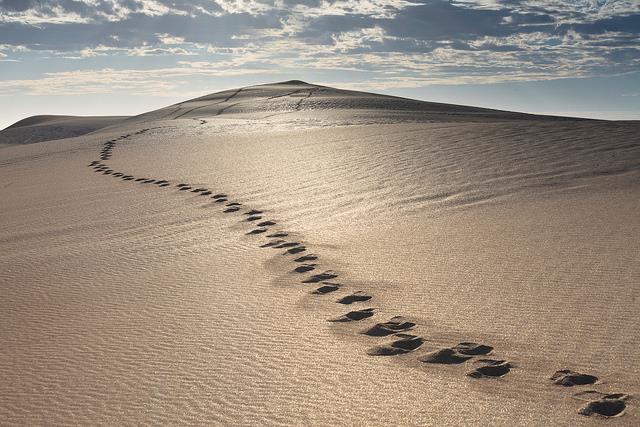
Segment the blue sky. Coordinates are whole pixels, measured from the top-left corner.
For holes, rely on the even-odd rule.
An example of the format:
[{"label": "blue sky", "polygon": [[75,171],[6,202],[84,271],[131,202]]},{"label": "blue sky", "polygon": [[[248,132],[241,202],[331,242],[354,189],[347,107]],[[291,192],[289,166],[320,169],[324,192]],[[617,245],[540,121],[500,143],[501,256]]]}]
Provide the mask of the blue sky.
[{"label": "blue sky", "polygon": [[350,0],[334,1],[246,0],[0,0],[0,128],[31,114],[135,114],[208,93],[239,86],[293,79],[340,87],[430,100],[511,110],[615,119],[640,119],[640,0]]}]

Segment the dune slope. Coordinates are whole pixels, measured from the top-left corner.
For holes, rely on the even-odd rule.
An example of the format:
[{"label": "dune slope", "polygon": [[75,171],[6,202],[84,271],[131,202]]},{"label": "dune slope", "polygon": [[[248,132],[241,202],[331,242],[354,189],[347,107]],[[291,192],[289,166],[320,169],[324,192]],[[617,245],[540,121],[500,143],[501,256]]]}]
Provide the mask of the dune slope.
[{"label": "dune slope", "polygon": [[88,117],[45,115],[33,116],[19,121],[1,131],[0,132],[0,146],[6,145],[34,143],[58,139],[62,139],[74,137],[86,134],[120,122],[127,116],[100,116]]},{"label": "dune slope", "polygon": [[0,209],[0,339],[0,418],[12,425],[150,423],[217,425],[637,425],[640,420],[635,399],[640,389],[639,343],[640,241],[640,124],[554,118],[430,103],[334,89],[295,81],[221,92],[138,116],[87,136],[1,149],[2,205]]}]

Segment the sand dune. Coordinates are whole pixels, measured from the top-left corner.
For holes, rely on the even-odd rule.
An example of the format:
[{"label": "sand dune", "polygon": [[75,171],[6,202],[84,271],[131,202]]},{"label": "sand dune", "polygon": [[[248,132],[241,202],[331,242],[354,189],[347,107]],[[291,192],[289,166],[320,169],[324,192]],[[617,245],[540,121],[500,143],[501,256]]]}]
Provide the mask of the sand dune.
[{"label": "sand dune", "polygon": [[105,116],[84,117],[72,116],[46,115],[28,117],[13,124],[0,132],[0,146],[6,145],[34,143],[58,139],[62,139],[80,136],[118,123],[125,119],[125,116],[117,116],[113,117]]},{"label": "sand dune", "polygon": [[0,351],[0,417],[8,424],[106,424],[295,425],[637,425],[640,419],[634,397],[639,391],[640,193],[640,124],[546,117],[423,102],[335,89],[294,81],[221,92],[145,114],[81,137],[1,149],[2,205],[0,212],[0,296],[3,346]]}]

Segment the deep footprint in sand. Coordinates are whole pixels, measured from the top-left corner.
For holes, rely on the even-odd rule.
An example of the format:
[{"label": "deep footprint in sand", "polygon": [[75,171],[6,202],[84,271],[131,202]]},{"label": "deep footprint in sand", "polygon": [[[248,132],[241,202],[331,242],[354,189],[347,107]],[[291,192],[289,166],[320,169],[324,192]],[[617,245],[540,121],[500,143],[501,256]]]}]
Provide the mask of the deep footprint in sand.
[{"label": "deep footprint in sand", "polygon": [[592,390],[575,394],[574,398],[588,402],[578,411],[582,415],[589,416],[614,417],[623,415],[626,408],[626,402],[630,396],[623,393],[612,393],[608,394]]},{"label": "deep footprint in sand", "polygon": [[220,198],[222,199],[217,199],[213,201],[216,203],[222,203],[227,201],[227,199],[225,198]]},{"label": "deep footprint in sand", "polygon": [[260,245],[261,248],[265,248],[275,246],[284,241],[282,240],[275,240],[264,244]]},{"label": "deep footprint in sand", "polygon": [[487,355],[493,351],[493,347],[486,345],[479,344],[471,342],[462,342],[453,347],[451,347],[459,353],[466,355],[474,356],[481,355]]},{"label": "deep footprint in sand", "polygon": [[350,295],[348,295],[336,301],[338,303],[342,304],[349,305],[356,302],[361,302],[370,300],[372,297],[368,295],[361,291],[358,291]]},{"label": "deep footprint in sand", "polygon": [[342,285],[326,282],[324,284],[315,290],[311,292],[312,294],[321,295],[337,291],[340,287]]},{"label": "deep footprint in sand", "polygon": [[405,354],[414,351],[422,346],[424,339],[418,336],[407,334],[397,334],[398,339],[388,344],[375,347],[367,351],[367,354],[373,356],[391,356]]},{"label": "deep footprint in sand", "polygon": [[258,220],[262,218],[261,216],[250,216],[245,219],[245,221],[249,221],[249,222]]},{"label": "deep footprint in sand", "polygon": [[295,268],[293,271],[297,273],[305,273],[311,271],[315,269],[316,264],[305,264],[307,265],[302,265]]},{"label": "deep footprint in sand", "polygon": [[375,308],[367,308],[362,310],[352,311],[347,313],[337,318],[327,320],[330,322],[344,322],[359,321],[371,317],[375,314],[374,312]]},{"label": "deep footprint in sand", "polygon": [[419,360],[425,363],[438,364],[459,364],[463,363],[472,358],[472,356],[463,355],[451,348],[443,348],[429,353],[420,358]]},{"label": "deep footprint in sand", "polygon": [[306,247],[302,246],[298,246],[300,247],[294,247],[286,251],[284,255],[295,254],[300,253],[306,251]]},{"label": "deep footprint in sand", "polygon": [[263,211],[257,210],[251,210],[247,212],[246,211],[245,215],[251,216],[255,215],[258,215],[263,213]]},{"label": "deep footprint in sand", "polygon": [[416,325],[415,323],[406,321],[403,317],[399,316],[395,316],[387,322],[379,323],[375,325],[362,333],[369,336],[379,337],[391,335],[396,333],[401,332],[407,331],[413,329]]},{"label": "deep footprint in sand", "polygon": [[494,378],[501,377],[505,375],[510,372],[512,366],[508,361],[500,360],[483,359],[478,362],[485,364],[477,368],[468,373],[467,372],[467,376],[478,379],[483,378]]},{"label": "deep footprint in sand", "polygon": [[589,375],[576,372],[567,369],[556,371],[550,378],[555,384],[567,387],[570,387],[578,385],[584,385],[593,384],[599,379],[595,376]]},{"label": "deep footprint in sand", "polygon": [[310,254],[309,255],[305,255],[298,258],[294,259],[294,262],[304,262],[317,260],[318,257],[316,255]]},{"label": "deep footprint in sand", "polygon": [[211,191],[205,191],[199,194],[202,196],[207,196],[211,194]]},{"label": "deep footprint in sand", "polygon": [[225,213],[229,213],[236,212],[241,209],[238,207],[232,207],[228,208],[223,211]]},{"label": "deep footprint in sand", "polygon": [[284,242],[274,247],[277,248],[288,248],[298,246],[302,244],[298,242]]},{"label": "deep footprint in sand", "polygon": [[276,222],[269,220],[256,224],[261,227],[271,226],[276,224]]},{"label": "deep footprint in sand", "polygon": [[334,279],[334,278],[338,277],[338,275],[330,271],[326,271],[326,272],[314,275],[307,279],[302,282],[303,283],[315,283],[322,282],[328,280]]},{"label": "deep footprint in sand", "polygon": [[191,187],[187,186],[183,187],[182,187],[178,190],[181,191],[185,191],[191,189]]},{"label": "deep footprint in sand", "polygon": [[228,203],[226,206],[232,207],[235,206],[240,206],[243,204],[236,202],[230,202],[232,203]]},{"label": "deep footprint in sand", "polygon": [[286,237],[288,236],[288,233],[284,232],[278,232],[267,236],[267,237],[271,238]]},{"label": "deep footprint in sand", "polygon": [[229,196],[225,194],[215,194],[217,195],[214,195],[210,198],[217,199],[225,199]]},{"label": "deep footprint in sand", "polygon": [[261,229],[256,229],[249,231],[251,232],[245,233],[248,235],[260,234],[265,232],[268,230],[264,228],[259,228]]}]

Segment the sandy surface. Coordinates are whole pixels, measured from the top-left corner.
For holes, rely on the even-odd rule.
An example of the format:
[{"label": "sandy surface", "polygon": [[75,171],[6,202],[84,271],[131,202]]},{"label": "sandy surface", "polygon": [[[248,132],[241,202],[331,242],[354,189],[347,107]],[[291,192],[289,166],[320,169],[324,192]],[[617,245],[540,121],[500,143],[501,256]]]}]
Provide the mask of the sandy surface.
[{"label": "sandy surface", "polygon": [[[81,137],[0,148],[0,379],[0,425],[103,424],[299,425],[638,425],[640,314],[640,124],[559,119],[412,101],[294,83],[222,92],[129,119]],[[396,315],[413,328],[394,331],[405,335],[370,336],[362,333]],[[558,386],[549,377],[563,368],[582,374],[584,385]],[[617,410],[626,407],[619,417],[588,416],[578,412]],[[334,323],[353,310],[368,319]],[[465,342],[482,344],[475,355],[456,344]],[[321,286],[335,291],[319,295],[312,292]],[[497,371],[501,376],[476,376]],[[344,298],[364,301],[337,303]]]},{"label": "sandy surface", "polygon": [[119,123],[128,117],[124,116],[88,116],[84,117],[72,116],[43,115],[39,116],[33,116],[22,120],[8,127],[0,132],[0,147],[8,145],[36,143],[46,141],[76,137]]}]

